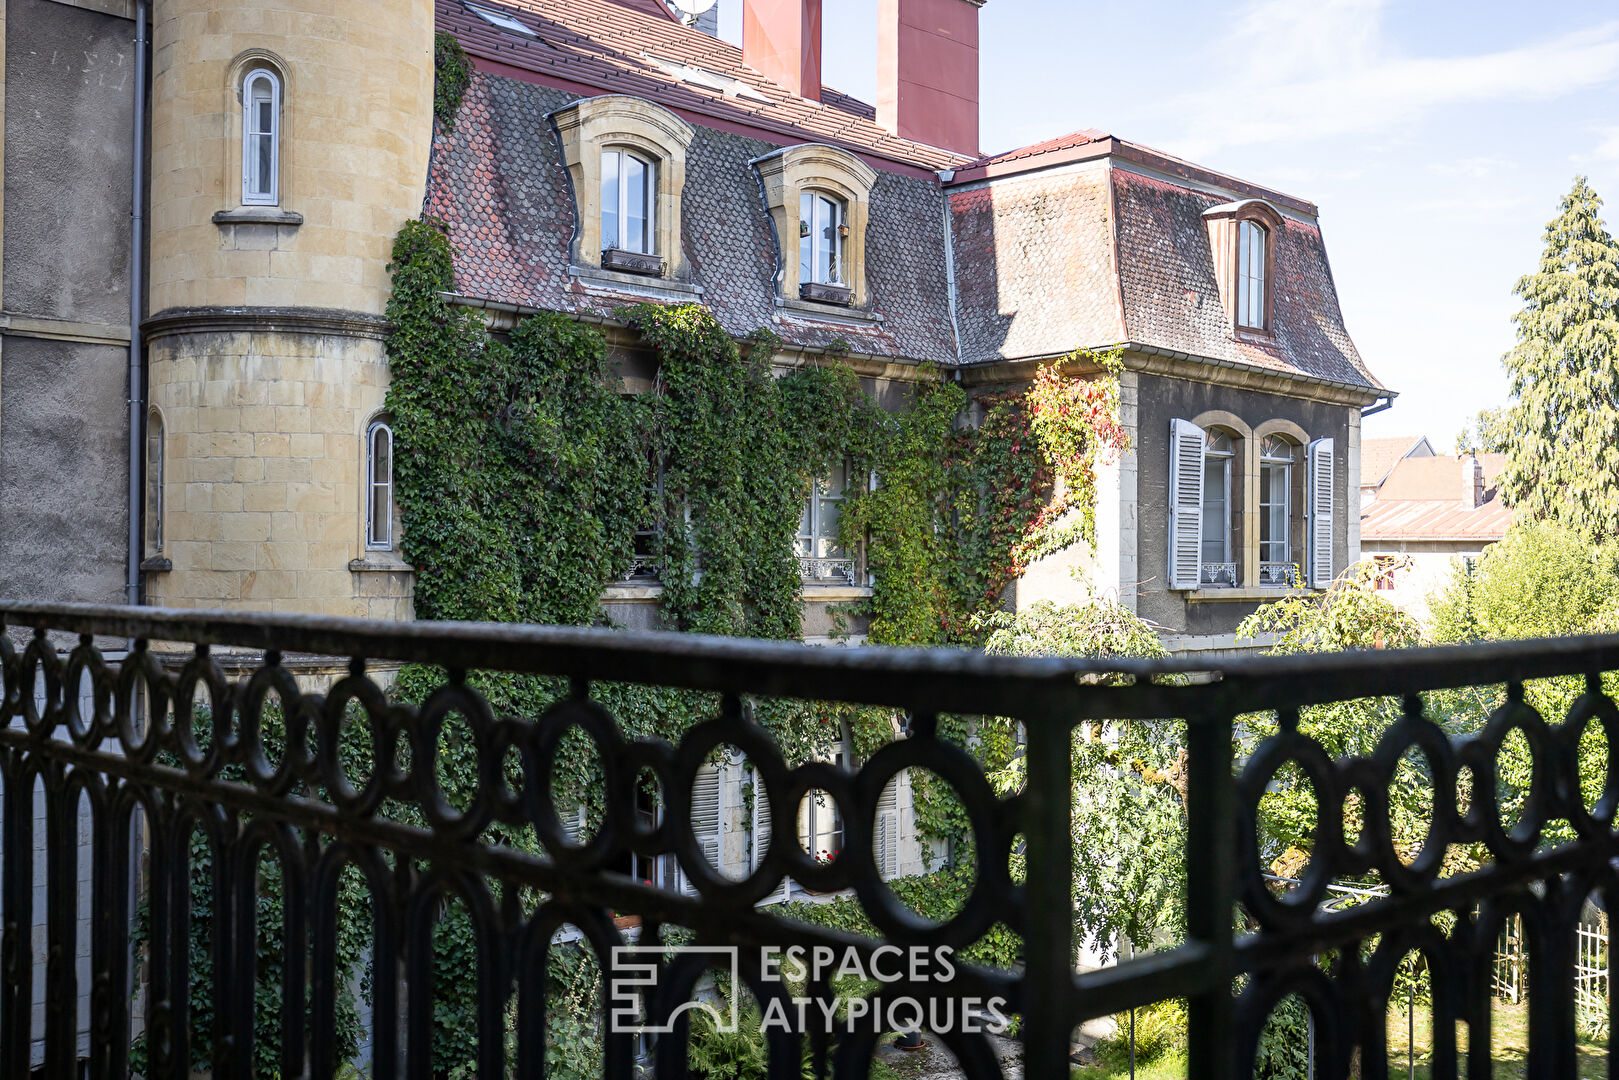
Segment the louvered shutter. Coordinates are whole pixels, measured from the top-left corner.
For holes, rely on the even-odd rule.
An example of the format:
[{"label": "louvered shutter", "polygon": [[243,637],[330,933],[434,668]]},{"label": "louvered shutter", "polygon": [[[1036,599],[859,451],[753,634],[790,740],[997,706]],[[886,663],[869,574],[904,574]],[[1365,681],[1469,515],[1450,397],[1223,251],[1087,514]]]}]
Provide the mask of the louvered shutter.
[{"label": "louvered shutter", "polygon": [[1334,441],[1329,438],[1316,440],[1310,444],[1308,450],[1310,545],[1310,568],[1311,586],[1318,588],[1328,588],[1334,580],[1333,550],[1334,533],[1335,461]]},{"label": "louvered shutter", "polygon": [[[712,867],[719,868],[720,828],[720,772],[713,765],[703,765],[695,774],[692,789],[691,826],[703,855]],[[682,875],[682,890],[688,893],[696,893],[696,887]]]},{"label": "louvered shutter", "polygon": [[750,770],[752,774],[753,794],[753,817],[752,824],[750,869],[756,869],[762,861],[768,849],[772,832],[772,818],[768,795],[762,780],[756,771]]},{"label": "louvered shutter", "polygon": [[886,786],[879,798],[875,823],[874,848],[874,860],[881,877],[886,880],[897,876],[899,860],[899,837],[898,790],[904,774],[900,774]]},{"label": "louvered shutter", "polygon": [[581,805],[571,812],[560,815],[561,824],[568,845],[579,846],[584,842],[587,820],[585,807]]},{"label": "louvered shutter", "polygon": [[1198,587],[1201,569],[1203,484],[1205,433],[1200,427],[1185,420],[1171,420],[1170,447],[1168,567],[1170,587],[1174,589],[1192,589]]}]

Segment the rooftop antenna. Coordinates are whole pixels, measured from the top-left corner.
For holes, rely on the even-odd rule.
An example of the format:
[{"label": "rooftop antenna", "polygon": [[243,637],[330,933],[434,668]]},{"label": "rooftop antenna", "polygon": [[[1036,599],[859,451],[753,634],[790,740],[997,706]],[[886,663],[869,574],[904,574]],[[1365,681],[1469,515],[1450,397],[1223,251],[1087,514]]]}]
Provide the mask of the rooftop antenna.
[{"label": "rooftop antenna", "polygon": [[714,7],[717,0],[668,0],[681,14],[683,23],[688,26],[695,25],[699,17]]}]

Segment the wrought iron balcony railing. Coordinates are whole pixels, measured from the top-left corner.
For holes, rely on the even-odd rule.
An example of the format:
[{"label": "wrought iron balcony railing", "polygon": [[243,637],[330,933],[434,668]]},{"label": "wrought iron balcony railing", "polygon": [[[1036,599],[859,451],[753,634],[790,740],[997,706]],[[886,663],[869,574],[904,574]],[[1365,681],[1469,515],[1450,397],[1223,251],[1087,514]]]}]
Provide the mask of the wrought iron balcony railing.
[{"label": "wrought iron balcony railing", "polygon": [[[640,916],[642,943],[678,926],[713,946],[830,946],[871,958],[882,945],[966,946],[999,920],[1021,937],[1026,964],[1015,971],[962,966],[949,985],[900,986],[927,999],[1002,996],[1020,1017],[1024,1076],[1067,1077],[1071,1031],[1082,1021],[1169,998],[1188,998],[1191,1077],[1248,1077],[1265,1018],[1286,994],[1301,994],[1314,1016],[1315,1076],[1382,1075],[1384,1016],[1398,959],[1419,949],[1434,975],[1434,1031],[1468,1021],[1472,1048],[1489,1058],[1491,960],[1503,921],[1520,915],[1529,956],[1529,1077],[1575,1076],[1575,920],[1592,892],[1613,911],[1619,715],[1598,677],[1619,667],[1619,638],[1568,639],[1460,649],[1231,660],[1212,679],[1166,680],[1200,664],[995,658],[953,651],[808,648],[793,644],[563,628],[415,623],[5,603],[0,777],[4,781],[0,964],[0,1076],[30,1076],[32,1043],[41,1038],[45,1076],[76,1076],[82,1044],[91,1077],[128,1076],[134,988],[144,990],[148,1077],[185,1077],[197,1033],[187,924],[192,826],[203,827],[214,850],[210,1002],[215,1077],[252,1073],[256,867],[268,847],[282,860],[287,942],[282,1005],[281,1075],[330,1078],[336,1070],[333,889],[346,864],[364,872],[375,902],[369,943],[376,966],[373,1076],[431,1076],[433,922],[446,896],[458,896],[473,920],[477,965],[477,1076],[542,1076],[546,1061],[545,955],[560,924],[577,926],[608,971],[624,938],[612,914]],[[1186,943],[1078,975],[1073,960],[1070,737],[1084,721],[1167,716],[1186,722]],[[953,918],[924,924],[880,880],[872,845],[884,784],[906,768],[930,770],[956,790],[976,840],[977,884]],[[841,807],[843,850],[828,864],[790,843],[771,843],[742,881],[715,872],[692,829],[693,778],[722,743],[748,755],[774,838],[793,837],[801,797],[825,790]],[[748,707],[752,697],[847,701],[905,711],[910,735],[877,751],[851,776],[814,763],[791,766]],[[1309,776],[1319,800],[1314,854],[1297,887],[1279,897],[1256,857],[1256,803],[1287,762]],[[631,738],[591,696],[596,680],[714,692],[716,714],[672,745]],[[552,767],[565,734],[576,728],[595,742],[606,776],[605,818],[588,843],[570,847],[552,796]],[[1297,728],[1299,708],[1378,695],[1404,700],[1404,711],[1369,757],[1336,760]],[[1015,716],[1026,725],[1026,786],[998,797],[969,753],[938,734],[939,713]],[[787,875],[816,890],[852,889],[881,941],[784,920],[757,906]],[[1435,777],[1432,826],[1414,862],[1395,849],[1382,807],[1395,762],[1414,749]],[[565,676],[573,694],[537,718],[495,717],[465,677],[473,670]],[[1476,737],[1454,742],[1423,712],[1430,691],[1504,684],[1505,698]],[[480,779],[468,805],[450,806],[439,785],[440,732],[452,712],[470,721]],[[1516,730],[1528,741],[1534,776],[1518,825],[1499,820],[1494,775],[1504,740]],[[402,661],[448,672],[421,708],[385,699],[371,672]],[[1543,718],[1522,701],[1525,680],[1574,675],[1588,687],[1567,717]],[[1594,807],[1583,803],[1574,749],[1592,724],[1606,733],[1610,769]],[[378,749],[358,783],[333,749],[352,709],[368,714]],[[287,668],[294,653],[347,658],[350,672],[323,694],[300,690]],[[676,1016],[705,963],[686,957],[663,968],[652,1018]],[[664,890],[615,870],[630,855],[675,857],[694,894]],[[131,965],[132,868],[147,859],[148,964]],[[1271,709],[1281,724],[1239,767],[1232,748],[1236,717]],[[970,1077],[1000,1075],[984,1035],[939,1035]],[[1377,873],[1390,894],[1341,911],[1327,901],[1335,878]],[[686,1013],[656,1045],[659,1077],[685,1076]],[[865,1076],[876,1034],[840,1040],[832,1064],[838,1076]],[[798,1077],[802,1061],[796,1034],[770,1031],[771,1075]],[[640,817],[636,781],[649,770],[666,794],[667,816],[653,827]],[[91,819],[88,919],[79,919],[81,842],[73,823],[82,799]],[[285,756],[267,754],[259,722],[273,697],[289,719]],[[489,840],[492,826],[533,826],[549,854],[533,855]],[[606,1036],[605,1075],[631,1075],[632,1036]],[[1448,849],[1482,844],[1483,868],[1455,876],[1441,872]],[[745,961],[740,974],[761,1002],[782,991]],[[1367,812],[1353,842],[1340,828],[1351,791]],[[1026,840],[1027,882],[1013,883],[1007,857],[1018,837]],[[1437,1040],[1432,1076],[1455,1076],[1455,1048]],[[43,1032],[30,1026],[36,966],[43,966]],[[1575,839],[1554,847],[1539,842],[1552,819],[1565,819]],[[152,643],[185,643],[184,667],[161,664]],[[390,803],[414,808],[418,825],[381,812]],[[130,818],[139,810],[152,846],[143,852]],[[1460,775],[1471,777],[1469,806],[1456,801]],[[87,976],[73,961],[88,936]],[[191,703],[211,702],[206,725]]]}]

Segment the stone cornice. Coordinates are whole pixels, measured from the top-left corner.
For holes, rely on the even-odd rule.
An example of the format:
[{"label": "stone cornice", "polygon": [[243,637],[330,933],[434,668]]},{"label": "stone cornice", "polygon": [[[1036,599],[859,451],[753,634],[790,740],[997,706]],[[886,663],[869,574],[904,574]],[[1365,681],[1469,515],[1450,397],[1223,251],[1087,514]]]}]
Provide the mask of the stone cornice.
[{"label": "stone cornice", "polygon": [[[1384,389],[1183,353],[1134,342],[1123,343],[1123,365],[1132,371],[1347,406],[1365,406],[1394,394]],[[1037,368],[1065,354],[1055,354],[1008,360],[994,360],[964,365],[959,369],[963,385],[972,386],[1033,380]],[[1098,371],[1097,365],[1078,359],[1063,366],[1064,373],[1080,375]],[[1119,346],[1105,346],[1098,351]]]},{"label": "stone cornice", "polygon": [[386,336],[387,321],[380,316],[351,311],[298,307],[201,307],[167,309],[148,318],[141,326],[148,342],[178,335],[208,333],[263,332],[344,336],[381,340]]}]

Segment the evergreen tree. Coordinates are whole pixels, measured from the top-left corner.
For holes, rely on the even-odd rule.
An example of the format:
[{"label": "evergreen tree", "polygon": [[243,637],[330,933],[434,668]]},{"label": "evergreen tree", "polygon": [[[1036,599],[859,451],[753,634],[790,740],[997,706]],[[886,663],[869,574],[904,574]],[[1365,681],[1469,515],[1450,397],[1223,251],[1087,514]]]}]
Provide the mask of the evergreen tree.
[{"label": "evergreen tree", "polygon": [[1514,402],[1510,414],[1512,435],[1503,485],[1507,501],[1535,516],[1557,519],[1595,537],[1619,536],[1619,249],[1599,218],[1601,201],[1582,175],[1562,201],[1561,212],[1545,229],[1545,248],[1537,272],[1521,278],[1515,289],[1525,304],[1515,318],[1519,343],[1505,356]]}]

